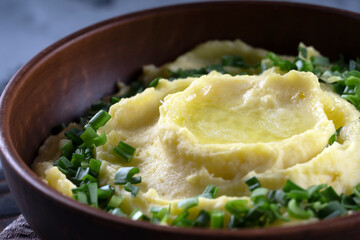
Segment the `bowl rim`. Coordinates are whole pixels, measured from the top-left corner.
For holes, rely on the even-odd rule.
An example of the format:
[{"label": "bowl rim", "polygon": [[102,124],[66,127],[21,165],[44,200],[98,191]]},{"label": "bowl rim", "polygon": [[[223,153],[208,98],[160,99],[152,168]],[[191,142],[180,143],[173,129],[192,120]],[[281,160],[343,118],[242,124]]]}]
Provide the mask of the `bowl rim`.
[{"label": "bowl rim", "polygon": [[154,14],[168,13],[174,11],[182,11],[194,8],[200,8],[206,5],[218,6],[243,4],[244,5],[256,5],[264,7],[274,5],[285,7],[300,8],[304,10],[313,10],[342,15],[360,20],[360,14],[346,10],[312,4],[292,2],[268,1],[254,1],[246,0],[244,1],[218,1],[183,3],[163,6],[130,13],[110,18],[88,26],[62,38],[49,46],[37,54],[21,67],[12,77],[2,93],[0,99],[0,150],[3,156],[0,161],[6,161],[12,170],[22,177],[25,182],[35,188],[41,194],[60,204],[63,204],[75,211],[88,214],[116,224],[123,224],[127,226],[137,227],[146,230],[166,232],[176,234],[180,236],[185,235],[202,236],[216,233],[219,237],[223,236],[230,237],[255,237],[274,236],[316,231],[326,228],[338,228],[345,225],[352,224],[356,222],[360,223],[360,212],[327,220],[323,220],[312,223],[301,224],[286,226],[264,228],[238,229],[234,230],[226,229],[181,228],[164,226],[140,221],[134,221],[130,219],[112,215],[102,210],[83,204],[63,195],[43,182],[21,158],[17,152],[11,138],[10,130],[6,127],[10,121],[8,111],[4,111],[16,96],[16,92],[23,84],[22,79],[31,73],[39,65],[53,55],[73,42],[111,27],[117,25],[147,17]]}]

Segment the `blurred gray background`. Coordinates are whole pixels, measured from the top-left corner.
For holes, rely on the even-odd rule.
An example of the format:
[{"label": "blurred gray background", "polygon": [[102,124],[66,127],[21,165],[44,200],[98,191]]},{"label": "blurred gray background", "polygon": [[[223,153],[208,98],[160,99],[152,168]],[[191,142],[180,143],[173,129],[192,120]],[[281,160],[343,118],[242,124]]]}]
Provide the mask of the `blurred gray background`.
[{"label": "blurred gray background", "polygon": [[[205,0],[94,0],[0,0],[0,93],[16,70],[44,48],[73,32],[97,22],[116,16],[151,8],[182,3],[197,2],[202,2]],[[0,231],[18,216],[19,212],[6,184],[0,162]],[[288,0],[288,2],[302,2],[338,8],[360,13],[360,0]]]}]

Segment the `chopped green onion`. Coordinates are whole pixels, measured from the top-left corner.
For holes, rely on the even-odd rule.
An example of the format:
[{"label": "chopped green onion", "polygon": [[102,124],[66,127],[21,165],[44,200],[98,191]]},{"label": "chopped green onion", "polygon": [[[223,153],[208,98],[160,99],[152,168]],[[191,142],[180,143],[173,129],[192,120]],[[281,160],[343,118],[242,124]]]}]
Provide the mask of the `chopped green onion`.
[{"label": "chopped green onion", "polygon": [[257,198],[262,197],[267,197],[267,196],[269,192],[270,191],[266,188],[259,187],[255,189],[254,189],[251,194],[250,199],[255,202]]},{"label": "chopped green onion", "polygon": [[210,213],[210,228],[215,229],[219,229],[223,228],[224,220],[224,212],[219,210],[211,210]]},{"label": "chopped green onion", "polygon": [[75,149],[71,140],[66,140],[65,144],[61,147],[62,153],[66,158],[71,159],[72,155],[75,150]]},{"label": "chopped green onion", "polygon": [[113,104],[114,104],[120,101],[120,99],[116,97],[111,97],[110,99],[110,103]]},{"label": "chopped green onion", "polygon": [[77,192],[76,196],[75,194],[76,200],[77,200],[82,203],[87,204],[88,204],[88,200],[87,196],[85,192]]},{"label": "chopped green onion", "polygon": [[92,159],[94,158],[90,159],[89,167],[90,169],[91,170],[98,175],[100,170],[101,165],[101,161],[96,159]]},{"label": "chopped green onion", "polygon": [[107,139],[105,132],[102,133],[102,134],[94,138],[93,141],[96,147],[97,146],[104,145],[106,143]]},{"label": "chopped green onion", "polygon": [[94,183],[90,183],[88,184],[88,188],[90,199],[90,205],[95,206],[93,207],[98,207],[98,186],[96,182],[92,182]]},{"label": "chopped green onion", "polygon": [[114,180],[114,184],[119,184],[124,185],[122,184],[130,183],[134,184],[141,183],[141,177],[132,177],[137,173],[139,173],[139,169],[136,167],[121,167],[123,168],[119,168],[115,174]]},{"label": "chopped green onion", "polygon": [[135,154],[136,149],[129,145],[121,141],[122,142],[119,142],[118,146],[115,146],[113,150],[116,154],[117,154],[123,159],[127,162],[130,162],[133,157]]},{"label": "chopped green onion", "polygon": [[125,190],[129,192],[130,192],[132,197],[136,197],[139,192],[140,188],[131,184],[131,182],[127,182],[124,187]]},{"label": "chopped green onion", "polygon": [[303,57],[305,60],[307,57],[307,51],[306,47],[303,47],[299,46],[298,49],[299,52],[301,57]]},{"label": "chopped green onion", "polygon": [[302,209],[298,204],[296,200],[297,199],[291,199],[288,204],[288,212],[290,216],[299,219],[308,219],[311,217],[313,217],[313,213],[310,209],[306,210]]},{"label": "chopped green onion", "polygon": [[149,87],[154,87],[155,88],[157,86],[160,79],[159,77],[154,79],[150,82]]},{"label": "chopped green onion", "polygon": [[337,201],[332,201],[328,203],[327,202],[324,207],[319,210],[317,216],[321,219],[326,219],[333,218],[333,217],[345,215],[347,212],[345,208]]},{"label": "chopped green onion", "polygon": [[124,198],[123,196],[119,196],[113,195],[110,200],[107,206],[111,208],[119,208]]},{"label": "chopped green onion", "polygon": [[66,132],[65,131],[65,136],[69,139],[70,139],[75,143],[78,145],[80,145],[84,142],[83,141],[80,137],[80,136],[82,133],[82,131],[76,128],[71,128],[71,129]]},{"label": "chopped green onion", "polygon": [[289,192],[293,190],[297,190],[304,191],[304,189],[299,186],[292,181],[291,180],[287,180],[283,188],[284,193],[285,192]]},{"label": "chopped green onion", "polygon": [[287,195],[290,199],[294,199],[301,200],[308,199],[309,197],[309,193],[305,190],[300,190],[294,189],[287,193]]},{"label": "chopped green onion", "polygon": [[329,59],[327,57],[319,56],[312,56],[311,59],[311,63],[312,61],[313,65],[318,66],[328,66],[329,64]]},{"label": "chopped green onion", "polygon": [[107,185],[103,186],[99,188],[98,188],[97,192],[98,196],[98,199],[109,199],[114,193],[115,192],[113,187],[110,185]]},{"label": "chopped green onion", "polygon": [[92,127],[95,131],[102,126],[103,126],[110,120],[111,116],[106,111],[102,110],[101,110],[96,114],[95,114],[85,126],[86,129],[90,127]]},{"label": "chopped green onion", "polygon": [[144,214],[137,208],[135,208],[129,216],[129,218],[135,221],[142,220],[144,216]]},{"label": "chopped green onion", "polygon": [[261,187],[259,180],[255,177],[255,176],[251,178],[245,181],[245,182],[248,186],[249,190],[252,191],[259,187]]},{"label": "chopped green onion", "polygon": [[193,197],[195,198],[190,198],[182,200],[177,203],[177,207],[180,208],[184,209],[188,209],[198,205],[199,201],[197,197]]},{"label": "chopped green onion", "polygon": [[119,208],[115,208],[110,210],[109,211],[110,214],[122,217],[126,217],[126,214]]},{"label": "chopped green onion", "polygon": [[73,153],[72,156],[71,162],[74,167],[77,168],[81,166],[81,163],[84,159],[84,155],[76,153]]},{"label": "chopped green onion", "polygon": [[248,212],[249,210],[248,206],[248,202],[247,200],[243,200],[239,199],[240,200],[236,200],[228,201],[225,205],[225,209],[230,212],[230,213],[234,215],[239,216],[243,214]]},{"label": "chopped green onion", "polygon": [[290,219],[286,217],[283,216],[280,212],[280,207],[277,205],[272,203],[269,207],[271,211],[276,217],[277,218],[283,221],[288,222],[290,221]]},{"label": "chopped green onion", "polygon": [[340,201],[340,197],[339,196],[331,186],[330,186],[326,188],[321,192],[321,195],[325,197],[329,202],[332,201],[338,201],[338,202]]},{"label": "chopped green onion", "polygon": [[339,127],[336,131],[330,138],[328,142],[329,146],[331,146],[336,140],[337,142],[337,136],[339,135],[342,128],[343,127]]},{"label": "chopped green onion", "polygon": [[88,127],[80,136],[81,139],[83,140],[87,147],[92,147],[92,146],[94,143],[94,138],[98,137],[97,133],[95,131],[92,127]]},{"label": "chopped green onion", "polygon": [[211,185],[208,185],[205,189],[202,194],[199,195],[199,197],[209,198],[211,199],[215,198],[216,194],[218,190],[219,189],[215,186],[210,184]]},{"label": "chopped green onion", "polygon": [[195,226],[198,227],[204,227],[208,226],[210,219],[210,215],[207,211],[203,210],[201,210],[198,215],[196,219],[195,220]]}]

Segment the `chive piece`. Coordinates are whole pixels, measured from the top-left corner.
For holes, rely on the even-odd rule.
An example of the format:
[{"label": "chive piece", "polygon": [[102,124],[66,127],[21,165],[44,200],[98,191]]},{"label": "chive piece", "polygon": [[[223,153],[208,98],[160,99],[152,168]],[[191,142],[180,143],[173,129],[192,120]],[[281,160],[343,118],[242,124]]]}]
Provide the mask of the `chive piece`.
[{"label": "chive piece", "polygon": [[91,206],[98,207],[98,186],[96,182],[92,182],[94,183],[89,183],[88,186],[89,195],[90,203]]},{"label": "chive piece", "polygon": [[59,159],[57,165],[58,163],[58,166],[64,169],[68,169],[73,167],[72,163],[64,156],[61,156]]},{"label": "chive piece", "polygon": [[333,217],[345,215],[347,212],[345,208],[337,201],[332,201],[328,203],[327,202],[324,207],[319,210],[317,216],[321,219],[326,219],[333,218]]},{"label": "chive piece", "polygon": [[150,211],[153,215],[150,221],[157,224],[167,223],[167,221],[169,216],[169,212],[166,208],[162,207],[154,206],[150,208]]},{"label": "chive piece", "polygon": [[88,200],[87,196],[85,192],[77,192],[76,197],[77,197],[77,201],[82,202],[80,203],[88,204]]},{"label": "chive piece", "polygon": [[80,181],[85,179],[86,175],[90,174],[89,173],[90,168],[88,167],[84,169],[85,168],[79,167],[76,174],[74,178],[75,179],[79,181]]},{"label": "chive piece", "polygon": [[309,193],[305,190],[298,190],[294,189],[287,193],[287,195],[290,199],[294,199],[299,200],[309,199]]},{"label": "chive piece", "polygon": [[132,177],[137,173],[139,173],[139,169],[136,167],[121,167],[123,168],[119,168],[115,174],[114,180],[114,184],[122,185],[127,183],[129,182],[133,184],[141,183],[141,177]]},{"label": "chive piece", "polygon": [[353,188],[353,191],[356,197],[359,198],[360,198],[360,184],[357,185],[357,186]]},{"label": "chive piece", "polygon": [[284,191],[280,189],[281,190],[276,190],[274,196],[275,201],[279,203],[283,206],[287,206],[288,200],[288,199],[285,192]]},{"label": "chive piece", "polygon": [[98,199],[106,199],[106,200],[110,198],[114,193],[115,192],[113,187],[110,185],[106,185],[101,187],[97,190]]},{"label": "chive piece", "polygon": [[246,219],[251,222],[256,222],[263,216],[267,209],[267,204],[255,204],[246,215]]},{"label": "chive piece", "polygon": [[249,210],[248,206],[248,202],[247,200],[243,200],[239,199],[240,200],[236,200],[228,201],[225,205],[225,209],[232,214],[236,216],[239,216],[243,214],[248,212]]},{"label": "chive piece", "polygon": [[211,185],[208,185],[205,189],[202,194],[199,195],[199,197],[209,198],[211,199],[215,198],[217,191],[218,193],[218,188],[216,186],[209,184]]},{"label": "chive piece", "polygon": [[157,86],[160,79],[159,77],[154,79],[150,82],[149,87],[154,87],[155,88]]},{"label": "chive piece", "polygon": [[255,202],[256,202],[256,198],[257,199],[260,197],[267,197],[267,196],[269,192],[270,191],[266,188],[259,187],[255,189],[254,189],[251,194],[250,199]]},{"label": "chive piece", "polygon": [[121,196],[113,195],[110,200],[108,204],[107,205],[108,207],[113,208],[119,208],[124,198],[125,197]]},{"label": "chive piece", "polygon": [[81,166],[81,161],[85,160],[84,159],[84,155],[76,153],[73,153],[72,156],[71,162],[74,167],[77,168]]},{"label": "chive piece", "polygon": [[73,145],[71,140],[66,140],[65,144],[61,147],[62,154],[68,159],[71,159],[71,157],[73,153],[75,150],[74,146]]},{"label": "chive piece", "polygon": [[255,176],[251,178],[245,181],[245,182],[248,186],[249,190],[252,191],[259,187],[261,187],[261,185],[258,179]]},{"label": "chive piece", "polygon": [[280,212],[280,207],[277,205],[273,203],[269,205],[269,207],[271,211],[276,217],[276,218],[286,222],[288,222],[291,220],[288,218],[283,216]]},{"label": "chive piece", "polygon": [[89,167],[90,169],[91,170],[98,175],[100,170],[101,165],[101,161],[96,159],[92,159],[94,158],[90,159]]},{"label": "chive piece", "polygon": [[199,202],[197,197],[193,197],[195,198],[190,198],[182,200],[177,203],[177,207],[179,208],[186,209],[184,210],[197,206]]},{"label": "chive piece", "polygon": [[196,219],[195,220],[195,226],[198,227],[207,227],[209,223],[210,219],[210,215],[207,211],[203,210],[201,210],[198,215]]},{"label": "chive piece", "polygon": [[328,144],[330,147],[336,140],[337,142],[337,136],[339,135],[342,128],[343,127],[339,127],[335,132],[329,139]]},{"label": "chive piece", "polygon": [[132,197],[136,197],[139,192],[140,188],[131,184],[131,182],[127,182],[124,187],[125,190],[129,192],[130,192]]},{"label": "chive piece", "polygon": [[88,127],[80,136],[80,137],[86,145],[88,147],[92,147],[92,146],[94,143],[94,138],[98,137],[97,133],[95,131],[92,127]]},{"label": "chive piece", "polygon": [[296,66],[294,64],[287,60],[284,60],[279,57],[274,53],[272,52],[268,52],[266,56],[266,58],[271,60],[275,66],[279,67],[282,71],[286,71],[287,72],[291,70],[296,68]]},{"label": "chive piece", "polygon": [[326,188],[321,192],[321,195],[325,197],[329,202],[332,201],[337,201],[339,202],[341,200],[339,196],[331,186],[330,186]]},{"label": "chive piece", "polygon": [[304,189],[299,186],[292,181],[288,179],[285,184],[283,188],[284,193],[285,192],[289,192],[293,190],[297,190],[304,191]]},{"label": "chive piece", "polygon": [[56,135],[58,134],[66,128],[66,125],[63,123],[61,123],[57,125],[51,129],[51,133],[52,135]]},{"label": "chive piece", "polygon": [[221,64],[224,66],[231,66],[236,67],[249,68],[250,66],[243,61],[243,57],[239,56],[225,55],[227,56],[222,56],[221,60]]},{"label": "chive piece", "polygon": [[178,226],[178,225],[182,219],[187,218],[189,214],[190,213],[186,210],[182,212],[173,220],[172,225],[174,226]]},{"label": "chive piece", "polygon": [[320,195],[320,190],[321,190],[327,187],[327,184],[319,184],[321,185],[317,185],[309,187],[307,190],[309,197],[310,201],[312,199],[316,199],[317,201],[317,199]]},{"label": "chive piece", "polygon": [[219,210],[211,210],[210,213],[210,228],[215,229],[219,229],[223,228],[224,220],[224,212]]},{"label": "chive piece", "polygon": [[130,162],[133,157],[135,153],[136,149],[129,145],[121,141],[117,144],[119,145],[114,147],[113,151],[117,154],[123,159],[127,162]]},{"label": "chive piece", "polygon": [[306,59],[307,57],[307,49],[304,47],[299,46],[298,49],[299,52],[301,57],[302,57]]},{"label": "chive piece", "polygon": [[64,135],[69,139],[73,141],[75,144],[80,145],[84,142],[83,141],[80,137],[80,136],[82,133],[82,131],[76,128],[72,128],[66,132],[65,133]]},{"label": "chive piece", "polygon": [[299,219],[308,219],[313,216],[313,212],[310,209],[306,210],[305,210],[300,207],[295,199],[291,199],[288,204],[288,212],[290,216]]},{"label": "chive piece", "polygon": [[102,134],[94,138],[93,141],[96,147],[97,146],[104,145],[106,143],[107,139],[105,132],[102,133]]},{"label": "chive piece", "polygon": [[126,214],[119,208],[113,208],[115,209],[111,209],[109,212],[110,214],[123,217],[126,217]]},{"label": "chive piece", "polygon": [[311,59],[311,63],[312,61],[313,65],[318,66],[328,66],[329,64],[329,59],[327,57],[319,56],[312,56]]},{"label": "chive piece", "polygon": [[111,97],[110,99],[110,103],[113,104],[114,104],[120,101],[120,99],[116,97]]},{"label": "chive piece", "polygon": [[131,213],[129,216],[129,218],[135,221],[141,220],[144,215],[138,208],[135,208]]},{"label": "chive piece", "polygon": [[103,126],[109,121],[111,117],[110,114],[103,110],[101,110],[93,116],[85,126],[86,129],[90,127],[92,127],[95,131],[102,126]]}]

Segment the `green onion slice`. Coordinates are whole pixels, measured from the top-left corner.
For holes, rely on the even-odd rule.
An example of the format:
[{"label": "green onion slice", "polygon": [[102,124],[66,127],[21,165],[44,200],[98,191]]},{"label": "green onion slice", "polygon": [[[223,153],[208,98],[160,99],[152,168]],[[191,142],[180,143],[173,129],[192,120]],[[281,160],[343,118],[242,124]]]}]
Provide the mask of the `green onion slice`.
[{"label": "green onion slice", "polygon": [[139,192],[140,188],[137,186],[132,185],[131,182],[127,182],[124,187],[125,190],[129,192],[130,192],[132,197],[136,197]]},{"label": "green onion slice", "polygon": [[224,212],[219,210],[211,210],[210,213],[210,228],[215,229],[219,229],[223,228],[224,222]]},{"label": "green onion slice", "polygon": [[129,163],[135,154],[136,149],[129,145],[121,141],[120,142],[117,147],[116,145],[113,150],[117,155],[118,155],[124,160]]},{"label": "green onion slice", "polygon": [[111,117],[110,114],[103,110],[101,110],[93,116],[89,121],[88,124],[85,125],[85,129],[92,127],[95,131],[99,128],[104,125],[109,121]]},{"label": "green onion slice", "polygon": [[217,191],[218,193],[218,188],[215,186],[210,184],[210,185],[207,186],[202,194],[199,195],[199,197],[209,198],[211,199],[215,198]]},{"label": "green onion slice", "polygon": [[251,178],[245,181],[245,182],[248,186],[249,190],[252,191],[259,187],[261,187],[259,180],[255,177],[255,176]]},{"label": "green onion slice", "polygon": [[187,209],[197,206],[199,202],[198,197],[193,197],[195,198],[190,198],[182,200],[177,203],[177,206],[178,208]]},{"label": "green onion slice", "polygon": [[122,185],[127,183],[138,184],[136,183],[141,183],[141,177],[132,177],[137,173],[139,173],[139,169],[136,167],[121,167],[123,168],[119,168],[116,173],[114,179],[114,184]]}]

